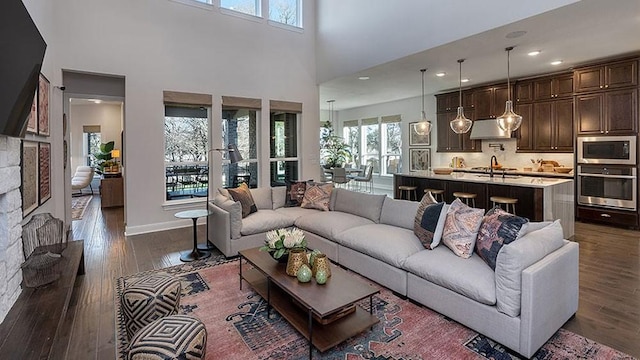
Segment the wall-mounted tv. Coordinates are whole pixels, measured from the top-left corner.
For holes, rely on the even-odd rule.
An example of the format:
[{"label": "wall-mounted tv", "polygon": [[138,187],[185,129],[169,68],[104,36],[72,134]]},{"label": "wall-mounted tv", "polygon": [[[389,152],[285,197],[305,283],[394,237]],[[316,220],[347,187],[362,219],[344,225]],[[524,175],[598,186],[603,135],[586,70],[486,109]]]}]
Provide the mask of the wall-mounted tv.
[{"label": "wall-mounted tv", "polygon": [[37,86],[46,48],[46,43],[21,0],[1,0],[0,5],[0,44],[0,134],[16,137],[24,137],[28,116],[30,112]]}]

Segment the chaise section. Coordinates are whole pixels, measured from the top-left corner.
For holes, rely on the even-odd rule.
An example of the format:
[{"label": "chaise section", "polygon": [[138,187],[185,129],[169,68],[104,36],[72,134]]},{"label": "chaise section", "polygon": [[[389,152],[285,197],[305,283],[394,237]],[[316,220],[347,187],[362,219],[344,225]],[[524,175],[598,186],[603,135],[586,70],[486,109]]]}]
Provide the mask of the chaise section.
[{"label": "chaise section", "polygon": [[336,239],[336,235],[348,229],[364,225],[373,224],[373,221],[359,216],[338,211],[329,211],[327,212],[318,212],[300,217],[295,222],[295,226],[307,232],[311,232],[330,240],[340,242]]},{"label": "chaise section", "polygon": [[290,218],[294,221],[303,216],[318,213],[318,210],[314,209],[310,209],[298,207],[283,207],[277,208],[274,211]]}]

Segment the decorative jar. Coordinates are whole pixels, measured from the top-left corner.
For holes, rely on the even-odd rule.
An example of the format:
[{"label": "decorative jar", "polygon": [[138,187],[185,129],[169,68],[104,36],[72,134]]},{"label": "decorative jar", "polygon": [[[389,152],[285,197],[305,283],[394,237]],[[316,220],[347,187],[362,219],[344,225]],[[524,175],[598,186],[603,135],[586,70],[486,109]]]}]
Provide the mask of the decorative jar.
[{"label": "decorative jar", "polygon": [[319,270],[323,270],[325,273],[327,278],[331,277],[330,262],[329,258],[324,254],[317,254],[314,258],[312,266],[312,272],[314,276],[316,275]]},{"label": "decorative jar", "polygon": [[306,252],[306,250],[302,249],[292,249],[289,251],[289,255],[286,270],[287,275],[292,276],[296,276],[298,271],[302,265],[306,265],[308,268],[308,262]]}]

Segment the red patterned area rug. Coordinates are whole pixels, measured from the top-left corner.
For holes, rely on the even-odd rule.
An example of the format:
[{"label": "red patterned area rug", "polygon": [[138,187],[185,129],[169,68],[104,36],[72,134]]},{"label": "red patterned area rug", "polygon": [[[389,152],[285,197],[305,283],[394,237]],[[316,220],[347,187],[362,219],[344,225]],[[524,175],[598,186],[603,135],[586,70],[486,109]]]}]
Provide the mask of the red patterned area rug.
[{"label": "red patterned area rug", "polygon": [[[127,344],[120,307],[119,296],[127,283],[140,277],[156,272],[163,272],[177,276],[182,280],[183,293],[180,305],[182,313],[200,318],[207,328],[208,336],[206,351],[206,359],[246,360],[251,359],[308,359],[308,342],[275,311],[267,318],[266,303],[261,297],[253,292],[248,284],[243,283],[243,290],[239,289],[238,260],[224,261],[219,258],[203,262],[196,262],[155,271],[144,272],[116,280],[116,334],[118,341],[116,352],[117,359],[125,359]],[[358,359],[391,360],[446,359],[519,359],[514,353],[489,339],[427,308],[402,299],[383,289],[379,295],[374,296],[374,312],[381,321],[370,330],[350,339],[323,354],[314,349],[314,358],[354,360]],[[568,331],[561,329],[534,355],[534,359],[633,359],[632,357]],[[357,305],[369,311],[369,301],[365,300]]]}]

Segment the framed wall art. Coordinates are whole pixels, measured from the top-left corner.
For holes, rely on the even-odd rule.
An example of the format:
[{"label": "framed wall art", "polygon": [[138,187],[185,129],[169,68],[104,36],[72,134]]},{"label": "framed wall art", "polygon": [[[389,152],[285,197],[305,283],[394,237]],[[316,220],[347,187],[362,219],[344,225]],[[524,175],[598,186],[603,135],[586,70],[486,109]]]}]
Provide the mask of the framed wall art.
[{"label": "framed wall art", "polygon": [[50,84],[48,80],[44,75],[40,74],[38,92],[38,134],[44,136],[49,136],[50,133],[49,128],[49,96]]},{"label": "framed wall art", "polygon": [[414,129],[414,124],[417,124],[417,122],[411,122],[413,123],[409,123],[409,146],[430,146],[431,144],[431,131],[429,134],[425,135],[419,135]]},{"label": "framed wall art", "polygon": [[38,103],[37,90],[36,90],[32,104],[31,111],[28,118],[26,132],[29,133],[33,134],[37,134],[38,114]]},{"label": "framed wall art", "polygon": [[409,148],[410,171],[422,171],[430,169],[430,148],[425,149],[419,148]]},{"label": "framed wall art", "polygon": [[51,143],[39,142],[39,163],[38,180],[39,186],[39,204],[41,205],[51,198],[51,178],[50,180],[51,172]]},{"label": "framed wall art", "polygon": [[38,175],[39,163],[38,159],[39,151],[37,142],[27,141],[22,141],[21,162],[21,173],[22,183],[21,187],[22,197],[22,203],[23,217],[25,217],[39,206],[38,191]]}]

